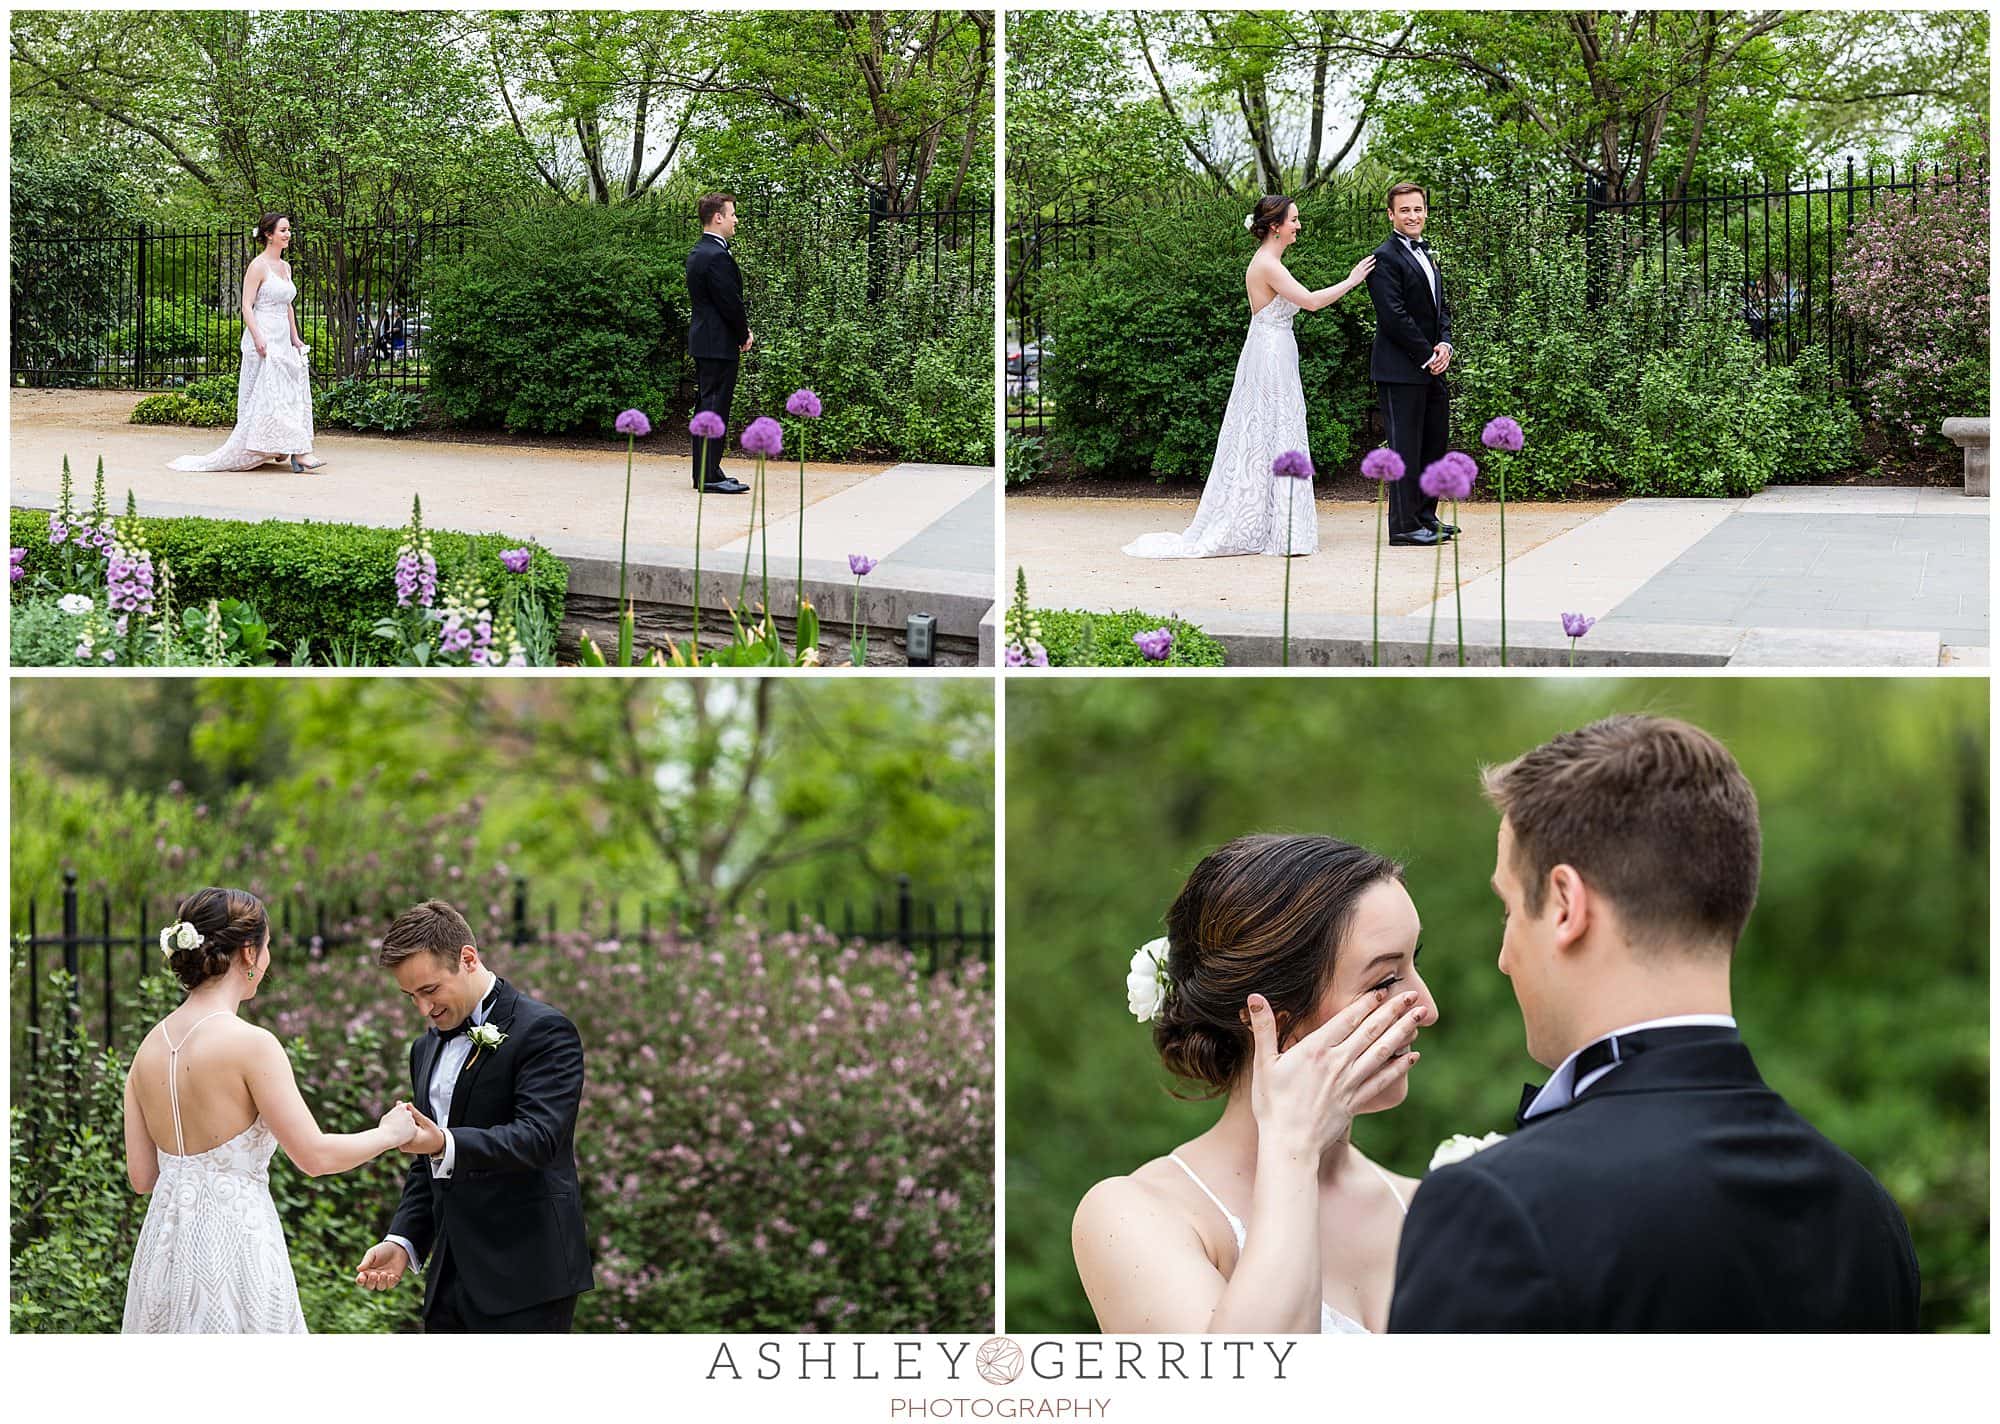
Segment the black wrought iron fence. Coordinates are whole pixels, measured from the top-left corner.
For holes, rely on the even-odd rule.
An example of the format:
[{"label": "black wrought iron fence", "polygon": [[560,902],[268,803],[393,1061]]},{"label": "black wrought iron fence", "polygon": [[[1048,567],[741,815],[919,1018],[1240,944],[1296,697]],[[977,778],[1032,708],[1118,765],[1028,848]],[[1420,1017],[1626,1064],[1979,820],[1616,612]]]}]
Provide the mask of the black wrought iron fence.
[{"label": "black wrought iron fence", "polygon": [[[161,390],[239,370],[244,273],[259,247],[249,230],[164,230],[141,224],[127,232],[17,241],[12,248],[11,380],[17,385]],[[473,222],[452,221],[320,229],[303,224],[288,255],[299,290],[296,312],[315,382],[361,379],[418,390],[428,381],[427,339],[432,329],[431,274],[439,260],[460,256],[479,229]],[[994,268],[991,203],[895,209],[877,196],[831,194],[779,199],[745,198],[739,245],[774,295],[800,292],[835,262],[860,262],[870,302],[913,281],[937,295],[939,328],[959,305],[989,311]],[[674,204],[690,245],[699,232],[692,205]],[[90,283],[77,285],[77,246],[89,252]]]},{"label": "black wrought iron fence", "polygon": [[[1854,223],[1894,200],[1914,203],[1920,190],[1933,185],[1987,184],[1987,167],[1866,164],[1849,159],[1842,170],[1775,181],[1742,175],[1732,183],[1696,182],[1690,192],[1676,196],[1664,183],[1659,193],[1613,198],[1601,185],[1573,186],[1458,178],[1431,187],[1428,229],[1444,243],[1479,246],[1486,238],[1471,225],[1500,187],[1529,207],[1559,213],[1567,230],[1584,239],[1590,303],[1603,302],[1624,282],[1668,279],[1677,266],[1698,271],[1702,289],[1740,306],[1743,323],[1771,362],[1790,364],[1809,348],[1825,347],[1834,382],[1852,386],[1866,364],[1865,336],[1838,315],[1833,297],[1835,273]],[[1045,289],[1047,278],[1070,261],[1094,262],[1151,212],[1253,200],[1182,189],[1042,204],[1018,189],[1009,193],[1006,284],[1008,424],[1015,433],[1042,434],[1054,414],[1042,395],[1041,368],[1059,357],[1050,340],[1058,323]],[[1386,213],[1375,195],[1345,191],[1312,199],[1312,228],[1344,241],[1387,234]],[[1736,286],[1721,291],[1725,266]]]},{"label": "black wrought iron fence", "polygon": [[[145,897],[116,908],[110,896],[84,896],[74,870],[66,871],[50,924],[42,901],[33,895],[15,909],[13,945],[27,984],[14,992],[21,1038],[15,1049],[38,1065],[44,1035],[55,1027],[54,1014],[71,1027],[102,1024],[101,1044],[116,1045],[121,1027],[121,1004],[146,976],[166,972],[157,942],[175,903],[168,897]],[[992,963],[995,941],[991,904],[919,899],[907,875],[897,877],[893,892],[831,902],[762,907],[768,930],[795,932],[821,928],[841,941],[902,946],[925,973],[955,973],[971,962]],[[582,892],[570,905],[533,898],[527,878],[517,877],[500,919],[486,923],[485,936],[518,946],[576,931],[639,950],[666,937],[685,940],[706,932],[684,903],[645,899],[638,904],[637,922],[621,918],[621,903]],[[364,906],[356,898],[338,902],[287,897],[268,903],[274,954],[316,957],[371,944],[402,906]],[[66,991],[58,1003],[48,1003],[47,975],[60,967]]]}]

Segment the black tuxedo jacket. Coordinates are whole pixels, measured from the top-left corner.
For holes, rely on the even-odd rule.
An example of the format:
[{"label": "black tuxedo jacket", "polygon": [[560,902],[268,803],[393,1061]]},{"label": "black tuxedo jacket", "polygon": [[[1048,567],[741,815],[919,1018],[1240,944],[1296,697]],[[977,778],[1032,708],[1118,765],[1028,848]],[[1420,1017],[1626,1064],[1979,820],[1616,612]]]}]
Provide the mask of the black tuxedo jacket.
[{"label": "black tuxedo jacket", "polygon": [[1812,1128],[1762,1081],[1747,1050],[1733,1029],[1689,1027],[1644,1032],[1647,1048],[1633,1053],[1571,1106],[1530,1120],[1508,1140],[1430,1175],[1414,1197],[1401,1241],[1389,1327],[1400,1332],[1893,1332],[1917,1328],[1920,1275],[1905,1222],[1895,1202],[1862,1166]]},{"label": "black tuxedo jacket", "polygon": [[749,339],[750,329],[744,304],[742,278],[734,257],[720,241],[703,234],[686,259],[686,280],[690,304],[689,353],[697,359],[739,359],[742,344]]},{"label": "black tuxedo jacket", "polygon": [[[462,1069],[453,1092],[449,1122],[456,1149],[450,1178],[437,1180],[428,1157],[415,1157],[389,1233],[411,1240],[422,1259],[435,1264],[444,1248],[473,1306],[488,1314],[511,1313],[590,1290],[594,1285],[575,1162],[574,1129],[586,1078],[580,1034],[561,1012],[521,994],[503,979],[498,984],[487,1022],[507,1035],[499,1048],[477,1050]],[[413,1100],[431,1117],[430,1079],[445,1040],[428,1030],[410,1046]],[[426,1308],[440,1278],[434,1269],[427,1282]]]},{"label": "black tuxedo jacket", "polygon": [[1438,295],[1434,301],[1428,276],[1394,232],[1375,250],[1376,265],[1366,280],[1377,318],[1376,332],[1371,350],[1371,380],[1397,384],[1427,384],[1435,378],[1424,369],[1438,343],[1452,341],[1451,312],[1444,273],[1434,251],[1427,254],[1438,273]]}]

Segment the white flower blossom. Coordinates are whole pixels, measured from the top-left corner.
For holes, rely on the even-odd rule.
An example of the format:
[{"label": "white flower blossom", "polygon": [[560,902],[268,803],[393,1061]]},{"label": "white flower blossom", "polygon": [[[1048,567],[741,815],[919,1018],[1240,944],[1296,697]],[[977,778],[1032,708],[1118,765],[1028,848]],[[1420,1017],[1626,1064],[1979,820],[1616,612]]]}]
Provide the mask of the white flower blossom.
[{"label": "white flower blossom", "polygon": [[1506,1140],[1503,1134],[1490,1132],[1483,1137],[1475,1137],[1463,1134],[1455,1134],[1439,1144],[1429,1164],[1429,1171],[1465,1160],[1490,1147]]},{"label": "white flower blossom", "polygon": [[1165,936],[1147,942],[1132,957],[1127,979],[1128,1007],[1139,1023],[1148,1022],[1157,1017],[1165,1003],[1170,986],[1166,966],[1169,941]]}]

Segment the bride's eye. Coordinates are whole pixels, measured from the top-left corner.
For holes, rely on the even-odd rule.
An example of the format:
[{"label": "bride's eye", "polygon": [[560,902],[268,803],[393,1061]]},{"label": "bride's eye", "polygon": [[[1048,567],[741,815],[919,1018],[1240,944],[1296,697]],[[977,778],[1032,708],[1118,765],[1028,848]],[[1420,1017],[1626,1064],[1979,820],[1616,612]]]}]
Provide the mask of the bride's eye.
[{"label": "bride's eye", "polygon": [[1372,987],[1372,991],[1386,990],[1401,981],[1402,975],[1392,975]]}]

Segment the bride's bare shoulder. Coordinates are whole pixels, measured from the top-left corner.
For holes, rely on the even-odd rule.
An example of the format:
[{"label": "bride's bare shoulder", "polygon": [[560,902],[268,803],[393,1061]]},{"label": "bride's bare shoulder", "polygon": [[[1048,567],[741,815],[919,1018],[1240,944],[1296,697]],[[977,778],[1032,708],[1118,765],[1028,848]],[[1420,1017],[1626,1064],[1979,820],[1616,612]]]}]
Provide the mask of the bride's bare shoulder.
[{"label": "bride's bare shoulder", "polygon": [[1188,1203],[1182,1200],[1176,1179],[1184,1185],[1185,1179],[1166,1157],[1151,1160],[1125,1175],[1109,1177],[1096,1183],[1079,1203],[1073,1225],[1078,1237],[1116,1232],[1121,1226],[1142,1222],[1155,1225],[1167,1218],[1185,1222],[1191,1219]]}]

